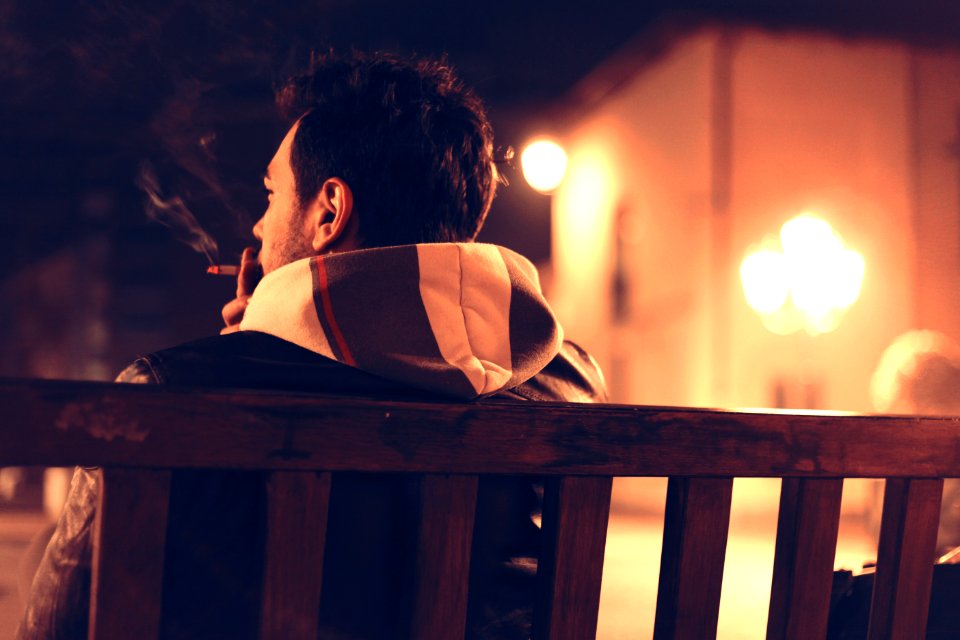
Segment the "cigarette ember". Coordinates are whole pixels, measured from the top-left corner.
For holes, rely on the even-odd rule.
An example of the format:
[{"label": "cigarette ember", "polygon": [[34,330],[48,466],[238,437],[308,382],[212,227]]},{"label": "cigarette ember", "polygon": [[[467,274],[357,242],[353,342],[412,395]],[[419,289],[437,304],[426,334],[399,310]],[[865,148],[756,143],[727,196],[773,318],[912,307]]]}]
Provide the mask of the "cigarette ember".
[{"label": "cigarette ember", "polygon": [[240,268],[238,265],[212,265],[207,268],[207,274],[230,276],[234,276],[238,275]]}]

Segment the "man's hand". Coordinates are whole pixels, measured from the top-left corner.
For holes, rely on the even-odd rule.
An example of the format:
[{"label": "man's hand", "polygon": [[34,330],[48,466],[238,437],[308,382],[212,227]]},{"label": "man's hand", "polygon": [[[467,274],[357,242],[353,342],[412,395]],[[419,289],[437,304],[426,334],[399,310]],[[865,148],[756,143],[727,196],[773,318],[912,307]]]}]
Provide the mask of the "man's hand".
[{"label": "man's hand", "polygon": [[260,279],[261,272],[257,257],[257,250],[248,247],[243,250],[237,284],[236,297],[225,305],[222,310],[222,317],[226,326],[219,332],[223,335],[238,331],[240,323],[243,317],[253,291]]}]

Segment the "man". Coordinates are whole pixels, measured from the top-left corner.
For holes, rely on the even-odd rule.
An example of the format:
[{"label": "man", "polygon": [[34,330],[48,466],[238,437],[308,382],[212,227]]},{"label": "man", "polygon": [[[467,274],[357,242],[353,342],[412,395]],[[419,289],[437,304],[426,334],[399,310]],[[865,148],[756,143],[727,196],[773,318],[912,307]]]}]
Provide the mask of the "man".
[{"label": "man", "polygon": [[[262,248],[244,251],[236,299],[225,305],[223,335],[145,356],[122,373],[118,381],[291,390],[398,398],[512,398],[520,400],[598,401],[604,398],[602,378],[589,356],[562,339],[562,331],[540,293],[536,272],[527,260],[503,248],[472,243],[491,205],[497,181],[491,130],[479,101],[443,64],[356,53],[349,58],[322,57],[279,90],[278,101],[293,123],[270,163],[264,180],[269,205],[253,231]],[[247,473],[194,471],[176,473],[172,488],[164,590],[165,638],[254,637],[263,544],[257,518],[263,501],[259,479]],[[373,479],[361,475],[337,477],[333,489],[324,582],[338,587],[324,590],[319,638],[391,638],[403,624],[398,595],[404,572],[404,545],[412,509],[407,482],[401,477]],[[538,502],[529,483],[519,480],[481,482],[471,575],[470,637],[528,637],[532,568],[540,539],[530,517]],[[90,532],[99,484],[96,471],[77,470],[64,515],[42,561],[20,632],[20,638],[83,637],[89,585]]]}]

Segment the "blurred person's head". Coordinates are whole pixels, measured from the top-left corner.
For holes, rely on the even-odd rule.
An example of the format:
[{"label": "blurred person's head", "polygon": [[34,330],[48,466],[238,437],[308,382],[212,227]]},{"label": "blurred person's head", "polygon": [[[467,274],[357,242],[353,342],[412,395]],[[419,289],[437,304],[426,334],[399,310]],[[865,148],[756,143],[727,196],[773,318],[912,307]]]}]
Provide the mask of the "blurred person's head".
[{"label": "blurred person's head", "polygon": [[892,342],[884,352],[871,380],[871,393],[874,407],[877,411],[886,413],[940,415],[960,415],[960,346],[942,333],[926,330],[914,330],[901,335]]},{"label": "blurred person's head", "polygon": [[[390,54],[355,53],[342,57],[331,54],[314,57],[306,71],[287,80],[277,91],[277,103],[292,125],[269,168],[267,186],[272,193],[270,206],[258,226],[264,245],[265,271],[295,259],[328,251],[429,242],[472,241],[479,232],[495,194],[497,174],[493,158],[492,131],[482,105],[472,90],[464,86],[445,62],[408,59]],[[294,229],[293,237],[273,237],[281,226]]]}]

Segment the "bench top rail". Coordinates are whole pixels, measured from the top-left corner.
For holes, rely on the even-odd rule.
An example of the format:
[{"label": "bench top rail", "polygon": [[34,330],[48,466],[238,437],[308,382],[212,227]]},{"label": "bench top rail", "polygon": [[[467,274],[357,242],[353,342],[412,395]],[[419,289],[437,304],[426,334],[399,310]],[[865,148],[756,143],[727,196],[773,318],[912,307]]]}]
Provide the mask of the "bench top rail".
[{"label": "bench top rail", "polygon": [[877,416],[830,413],[751,412],[638,406],[486,401],[473,403],[392,401],[230,390],[216,391],[102,383],[0,380],[0,465],[83,465],[180,468],[184,467],[475,474],[480,473],[559,475],[729,477],[960,477],[960,417]]}]

